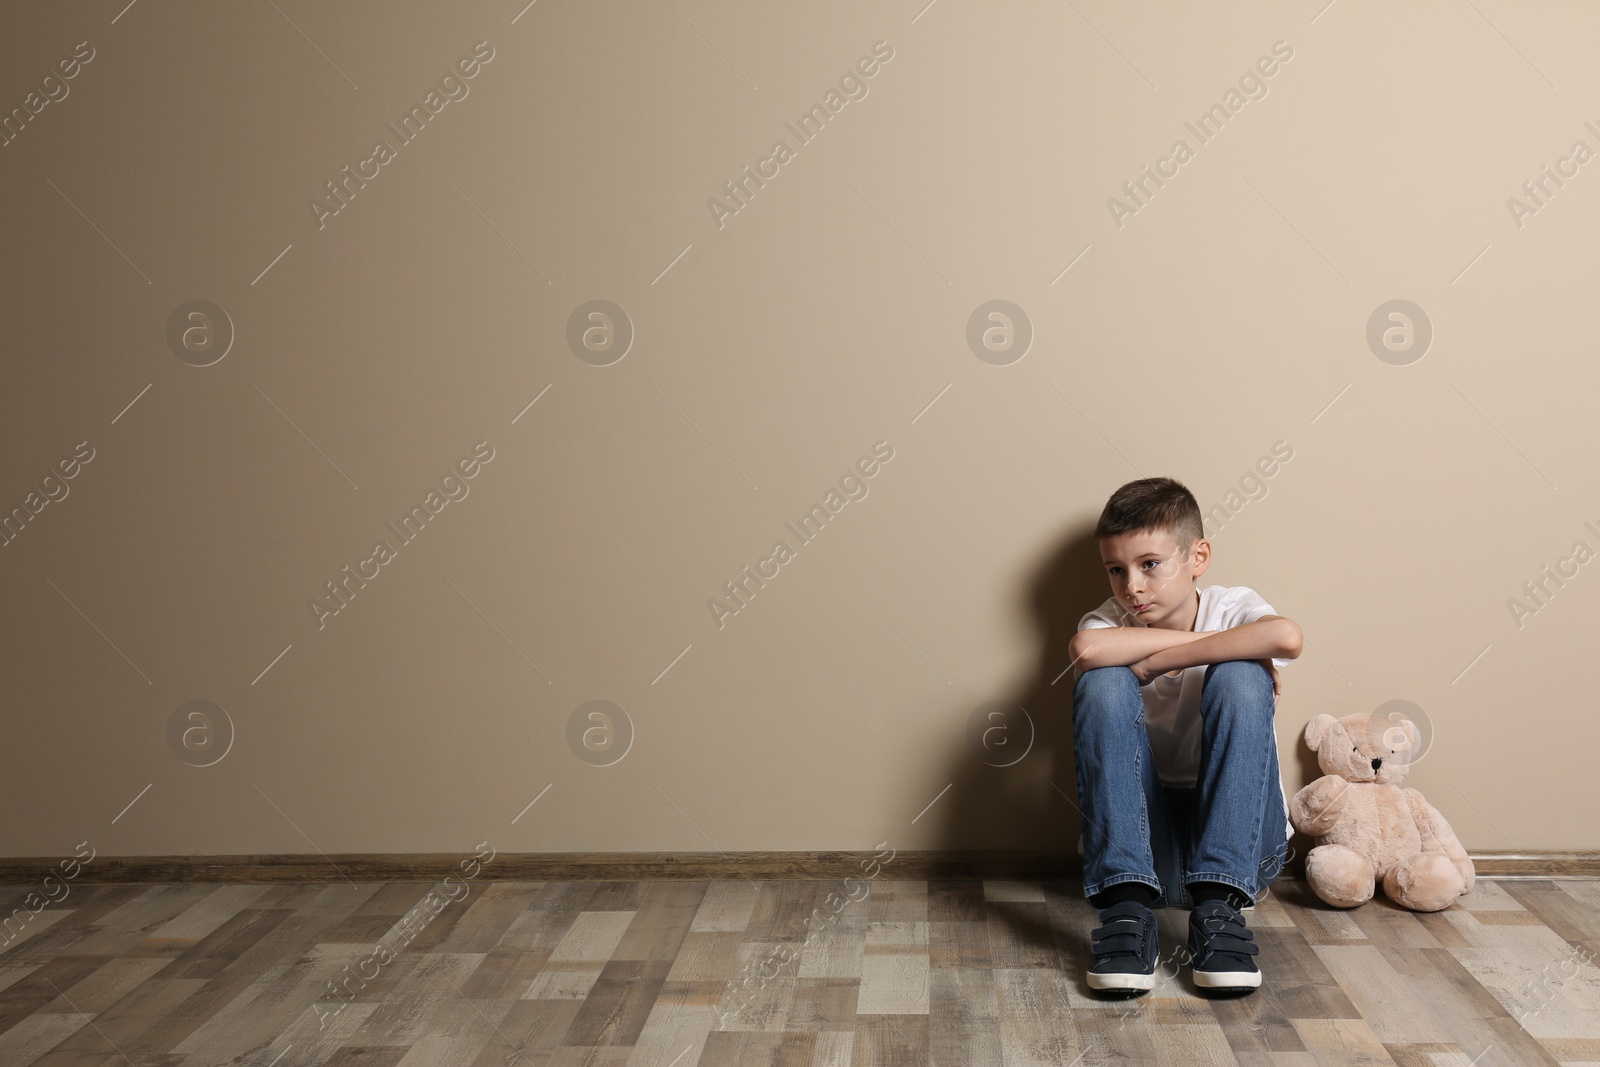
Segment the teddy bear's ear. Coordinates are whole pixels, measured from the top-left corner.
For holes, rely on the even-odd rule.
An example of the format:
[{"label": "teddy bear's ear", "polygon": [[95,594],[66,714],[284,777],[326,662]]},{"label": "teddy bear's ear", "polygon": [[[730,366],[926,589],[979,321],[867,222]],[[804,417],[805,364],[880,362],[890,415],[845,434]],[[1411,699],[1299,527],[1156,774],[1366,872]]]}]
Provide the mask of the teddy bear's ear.
[{"label": "teddy bear's ear", "polygon": [[1411,752],[1415,753],[1420,741],[1420,731],[1414,722],[1408,719],[1400,719],[1398,724],[1406,734]]},{"label": "teddy bear's ear", "polygon": [[1313,752],[1317,751],[1322,741],[1330,729],[1338,724],[1338,720],[1327,714],[1319,714],[1308,722],[1305,728],[1305,739],[1308,746]]}]

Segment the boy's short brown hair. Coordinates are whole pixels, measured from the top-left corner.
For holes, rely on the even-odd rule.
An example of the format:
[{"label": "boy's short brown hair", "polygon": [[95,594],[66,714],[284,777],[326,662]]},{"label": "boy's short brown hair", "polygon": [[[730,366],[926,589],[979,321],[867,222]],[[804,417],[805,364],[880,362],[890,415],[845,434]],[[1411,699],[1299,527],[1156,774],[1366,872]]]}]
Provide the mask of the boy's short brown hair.
[{"label": "boy's short brown hair", "polygon": [[1095,530],[1096,538],[1131,532],[1166,531],[1176,543],[1182,557],[1187,558],[1196,541],[1204,536],[1202,517],[1196,499],[1184,485],[1168,477],[1153,477],[1129,482],[1114,492],[1103,509]]}]

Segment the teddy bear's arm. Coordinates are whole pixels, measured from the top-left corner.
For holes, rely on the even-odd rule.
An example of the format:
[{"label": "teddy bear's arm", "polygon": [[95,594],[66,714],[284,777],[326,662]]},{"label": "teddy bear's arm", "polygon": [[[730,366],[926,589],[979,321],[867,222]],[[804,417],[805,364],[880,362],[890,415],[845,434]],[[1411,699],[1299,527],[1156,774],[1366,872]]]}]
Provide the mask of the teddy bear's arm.
[{"label": "teddy bear's arm", "polygon": [[1422,851],[1443,851],[1461,872],[1468,890],[1473,887],[1475,870],[1470,858],[1445,817],[1415,788],[1406,788],[1404,791],[1420,834]]},{"label": "teddy bear's arm", "polygon": [[1299,831],[1311,836],[1322,836],[1332,830],[1343,813],[1349,794],[1349,782],[1339,775],[1325,775],[1296,792],[1290,804],[1291,824]]}]

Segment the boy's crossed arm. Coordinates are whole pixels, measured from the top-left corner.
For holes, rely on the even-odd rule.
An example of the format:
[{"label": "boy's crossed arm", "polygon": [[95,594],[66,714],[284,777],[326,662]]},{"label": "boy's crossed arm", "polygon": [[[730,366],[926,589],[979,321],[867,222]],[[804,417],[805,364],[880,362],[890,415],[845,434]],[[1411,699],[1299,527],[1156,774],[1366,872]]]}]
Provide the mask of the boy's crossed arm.
[{"label": "boy's crossed arm", "polygon": [[1296,623],[1284,616],[1271,615],[1222,631],[1197,632],[1135,626],[1092,628],[1075,632],[1069,643],[1069,655],[1077,671],[1107,666],[1130,666],[1142,684],[1160,674],[1189,667],[1231,660],[1269,660],[1273,658],[1297,659],[1302,650],[1302,632]]}]

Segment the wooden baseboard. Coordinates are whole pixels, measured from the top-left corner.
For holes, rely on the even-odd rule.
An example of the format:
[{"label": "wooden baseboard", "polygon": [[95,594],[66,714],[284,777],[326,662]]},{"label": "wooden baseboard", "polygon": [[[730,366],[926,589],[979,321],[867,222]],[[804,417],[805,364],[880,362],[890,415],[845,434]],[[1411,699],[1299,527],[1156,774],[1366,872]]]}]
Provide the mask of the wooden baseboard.
[{"label": "wooden baseboard", "polygon": [[1531,851],[1499,850],[1469,853],[1477,874],[1486,877],[1522,877],[1539,878],[1562,877],[1600,877],[1600,852],[1588,851],[1537,850]]},{"label": "wooden baseboard", "polygon": [[[498,853],[480,867],[475,881],[610,881],[754,879],[801,880],[857,878],[1051,880],[1082,878],[1081,858],[1074,852],[1011,850],[932,850],[889,853],[866,851],[704,853],[658,852]],[[471,854],[284,854],[274,855],[154,856],[97,857],[82,865],[73,881],[79,884],[232,883],[433,882],[452,876],[463,878],[461,863]],[[1600,877],[1600,851],[1507,850],[1471,853],[1477,874],[1484,877]],[[0,858],[0,886],[37,886],[49,875],[63,878],[57,858]],[[1303,856],[1293,855],[1283,873],[1290,878],[1304,878]]]}]

